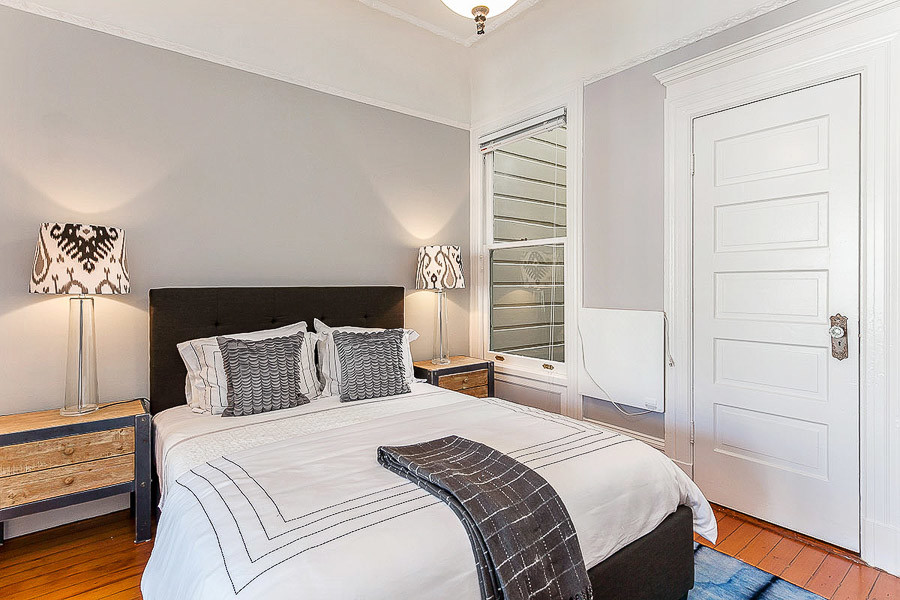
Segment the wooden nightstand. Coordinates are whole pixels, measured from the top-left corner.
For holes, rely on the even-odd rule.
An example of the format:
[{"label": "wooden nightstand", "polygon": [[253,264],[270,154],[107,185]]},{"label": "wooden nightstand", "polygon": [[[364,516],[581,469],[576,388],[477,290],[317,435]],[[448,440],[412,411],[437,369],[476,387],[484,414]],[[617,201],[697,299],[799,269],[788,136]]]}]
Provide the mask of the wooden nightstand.
[{"label": "wooden nightstand", "polygon": [[494,365],[492,361],[462,356],[451,357],[449,365],[435,365],[430,360],[414,362],[415,377],[426,379],[428,383],[447,389],[454,390],[472,396],[484,398],[494,396]]},{"label": "wooden nightstand", "polygon": [[56,410],[0,416],[0,543],[2,543],[3,521],[18,517],[123,493],[132,492],[136,526],[136,543],[151,539],[151,472],[150,415],[141,400],[101,405],[98,411],[79,417],[64,417]]}]

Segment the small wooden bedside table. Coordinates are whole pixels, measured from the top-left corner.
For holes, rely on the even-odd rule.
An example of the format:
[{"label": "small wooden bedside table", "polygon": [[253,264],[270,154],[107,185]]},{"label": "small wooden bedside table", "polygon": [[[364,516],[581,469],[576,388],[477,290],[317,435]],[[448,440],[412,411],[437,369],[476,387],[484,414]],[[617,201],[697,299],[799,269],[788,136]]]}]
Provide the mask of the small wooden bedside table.
[{"label": "small wooden bedside table", "polygon": [[428,383],[447,389],[454,390],[468,395],[482,398],[494,396],[494,365],[493,361],[462,356],[451,357],[451,364],[441,365],[432,364],[431,360],[414,362],[414,368],[415,376],[426,379]]},{"label": "small wooden bedside table", "polygon": [[0,543],[2,543],[3,521],[18,517],[128,492],[132,493],[136,527],[136,544],[151,539],[151,471],[150,414],[141,400],[102,405],[96,412],[77,417],[64,417],[56,410],[0,416]]}]

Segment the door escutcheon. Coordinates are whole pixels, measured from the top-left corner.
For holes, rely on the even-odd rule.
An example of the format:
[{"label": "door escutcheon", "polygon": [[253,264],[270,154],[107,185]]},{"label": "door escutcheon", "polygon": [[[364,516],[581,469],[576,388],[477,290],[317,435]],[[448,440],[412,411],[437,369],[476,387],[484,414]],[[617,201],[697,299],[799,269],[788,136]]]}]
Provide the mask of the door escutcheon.
[{"label": "door escutcheon", "polygon": [[832,355],[835,359],[840,360],[848,359],[849,351],[847,333],[847,318],[839,313],[830,317],[831,326],[829,332],[832,339]]}]

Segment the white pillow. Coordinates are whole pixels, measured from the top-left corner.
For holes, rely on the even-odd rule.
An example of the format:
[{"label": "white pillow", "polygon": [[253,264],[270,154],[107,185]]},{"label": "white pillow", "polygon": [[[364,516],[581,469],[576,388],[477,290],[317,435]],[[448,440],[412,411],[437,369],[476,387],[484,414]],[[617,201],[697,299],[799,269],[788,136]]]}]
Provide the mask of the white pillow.
[{"label": "white pillow", "polygon": [[[340,384],[341,374],[340,363],[332,333],[337,330],[351,332],[375,332],[386,331],[382,328],[364,328],[348,326],[336,327],[329,327],[319,320],[315,318],[314,325],[316,332],[320,336],[318,344],[318,358],[319,370],[324,388],[322,394],[330,396],[340,395]],[[413,362],[409,343],[418,339],[419,335],[414,329],[404,329],[403,346],[404,379],[410,384],[415,382]]]},{"label": "white pillow", "polygon": [[[178,344],[177,348],[188,372],[187,376],[191,391],[187,402],[195,412],[208,412],[219,416],[227,407],[227,378],[221,353],[216,336],[191,340]],[[305,333],[300,355],[298,359],[305,379],[309,383],[301,392],[311,400],[319,396],[320,389],[315,366],[315,344],[319,338],[318,334],[308,332],[305,321],[294,324],[274,329],[224,336],[241,340],[256,341],[293,335],[300,332]]]}]

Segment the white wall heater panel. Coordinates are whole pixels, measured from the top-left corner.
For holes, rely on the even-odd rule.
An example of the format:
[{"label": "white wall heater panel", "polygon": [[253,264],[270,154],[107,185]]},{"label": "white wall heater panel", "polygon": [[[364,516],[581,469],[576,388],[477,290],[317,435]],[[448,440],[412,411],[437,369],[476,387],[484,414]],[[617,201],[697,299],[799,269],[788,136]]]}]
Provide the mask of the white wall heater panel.
[{"label": "white wall heater panel", "polygon": [[579,361],[578,387],[580,395],[607,400],[638,409],[664,413],[665,357],[665,324],[664,313],[655,311],[581,308],[579,312],[579,325],[583,355]]}]

